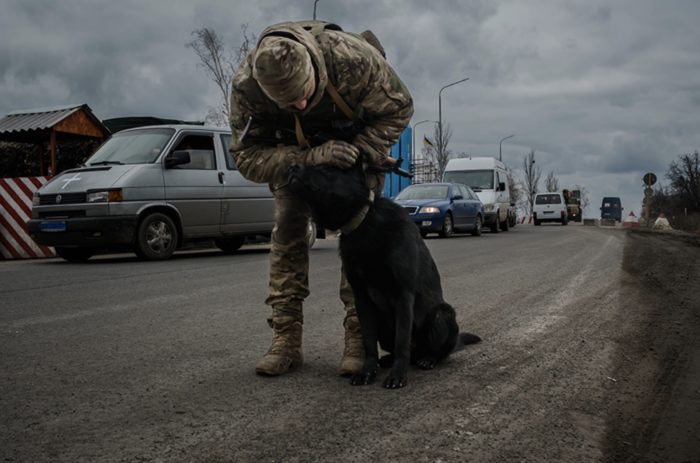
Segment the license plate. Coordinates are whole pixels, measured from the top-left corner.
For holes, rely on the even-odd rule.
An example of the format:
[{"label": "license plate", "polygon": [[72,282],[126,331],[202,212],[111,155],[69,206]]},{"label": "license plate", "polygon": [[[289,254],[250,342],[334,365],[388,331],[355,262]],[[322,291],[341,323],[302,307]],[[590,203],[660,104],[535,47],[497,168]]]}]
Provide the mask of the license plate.
[{"label": "license plate", "polygon": [[66,225],[65,221],[45,221],[40,224],[41,231],[48,232],[62,232],[66,231]]},{"label": "license plate", "polygon": [[428,226],[432,225],[432,222],[430,221],[422,221],[421,225],[424,226]]}]

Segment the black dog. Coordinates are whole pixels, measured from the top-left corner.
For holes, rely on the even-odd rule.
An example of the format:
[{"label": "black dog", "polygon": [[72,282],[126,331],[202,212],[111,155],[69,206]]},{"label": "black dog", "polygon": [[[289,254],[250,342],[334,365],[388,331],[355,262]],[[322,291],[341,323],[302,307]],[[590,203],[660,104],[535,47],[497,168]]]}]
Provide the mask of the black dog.
[{"label": "black dog", "polygon": [[[294,166],[289,170],[289,188],[308,203],[318,226],[334,230],[341,229],[339,248],[346,275],[354,293],[366,356],[362,372],[351,377],[351,385],[371,384],[374,380],[380,363],[384,366],[390,361],[391,369],[383,384],[385,388],[399,388],[407,385],[407,373],[409,362],[423,369],[431,369],[455,350],[466,344],[481,341],[477,336],[459,332],[454,309],[444,301],[439,272],[415,225],[402,207],[385,198],[373,198],[367,185],[360,165],[346,170],[324,165],[310,167]],[[377,343],[390,355],[379,361]]]}]

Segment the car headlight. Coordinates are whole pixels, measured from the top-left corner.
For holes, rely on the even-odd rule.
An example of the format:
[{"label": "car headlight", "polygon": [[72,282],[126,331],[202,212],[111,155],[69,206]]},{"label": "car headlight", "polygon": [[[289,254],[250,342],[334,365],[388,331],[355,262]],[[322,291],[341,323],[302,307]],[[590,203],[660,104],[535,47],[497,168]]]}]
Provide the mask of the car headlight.
[{"label": "car headlight", "polygon": [[494,204],[486,204],[484,205],[484,209],[486,212],[490,212],[494,210]]},{"label": "car headlight", "polygon": [[40,204],[40,195],[36,192],[33,193],[32,202],[32,206],[39,206]]},{"label": "car headlight", "polygon": [[440,212],[439,208],[435,207],[422,207],[419,212],[421,213],[430,214],[436,214]]},{"label": "car headlight", "polygon": [[95,191],[87,193],[86,199],[87,203],[110,202],[120,202],[123,200],[122,193],[122,189],[112,190]]}]

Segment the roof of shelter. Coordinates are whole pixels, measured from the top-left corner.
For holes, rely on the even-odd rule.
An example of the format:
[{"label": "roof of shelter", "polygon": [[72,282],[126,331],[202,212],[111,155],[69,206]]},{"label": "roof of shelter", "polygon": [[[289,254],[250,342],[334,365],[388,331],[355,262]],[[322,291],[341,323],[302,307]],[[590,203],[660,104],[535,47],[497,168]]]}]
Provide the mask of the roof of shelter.
[{"label": "roof of shelter", "polygon": [[39,136],[50,133],[53,128],[60,133],[97,138],[103,138],[110,134],[106,127],[93,113],[87,104],[78,104],[65,106],[13,111],[0,119],[0,140],[17,141],[34,141]]}]

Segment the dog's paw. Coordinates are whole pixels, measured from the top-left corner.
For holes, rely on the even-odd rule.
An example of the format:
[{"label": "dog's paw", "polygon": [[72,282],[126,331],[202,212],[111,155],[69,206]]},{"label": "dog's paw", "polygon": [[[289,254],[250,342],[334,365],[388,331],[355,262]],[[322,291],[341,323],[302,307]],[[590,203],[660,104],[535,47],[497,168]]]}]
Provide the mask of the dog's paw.
[{"label": "dog's paw", "polygon": [[407,385],[407,375],[406,371],[400,371],[392,370],[384,381],[383,383],[383,387],[389,389],[396,389],[401,388]]},{"label": "dog's paw", "polygon": [[358,386],[371,384],[375,381],[377,372],[376,369],[368,372],[363,372],[353,375],[350,380],[351,385]]},{"label": "dog's paw", "polygon": [[415,367],[416,366],[421,369],[425,370],[429,370],[434,369],[438,362],[435,359],[427,357],[426,357],[418,359],[415,363]]}]

